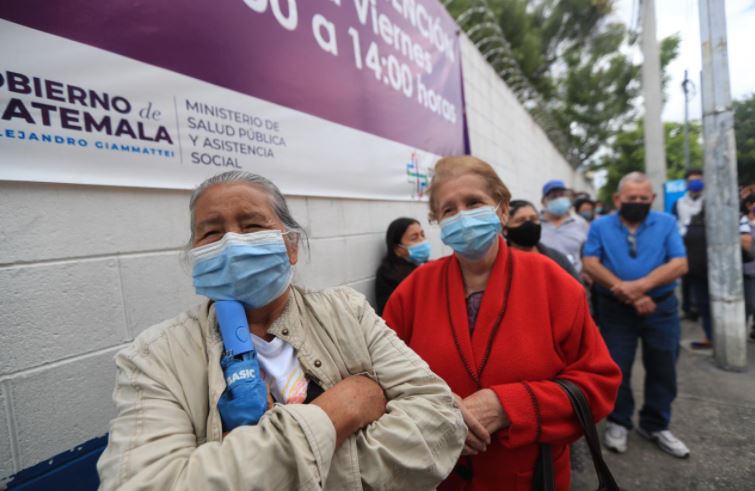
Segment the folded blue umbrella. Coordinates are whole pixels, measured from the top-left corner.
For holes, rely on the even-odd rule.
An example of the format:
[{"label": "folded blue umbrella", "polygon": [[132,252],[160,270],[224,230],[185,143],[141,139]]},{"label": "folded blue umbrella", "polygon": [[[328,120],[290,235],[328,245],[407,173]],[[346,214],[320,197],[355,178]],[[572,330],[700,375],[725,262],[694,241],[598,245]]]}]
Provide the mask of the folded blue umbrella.
[{"label": "folded blue umbrella", "polygon": [[220,364],[223,370],[227,386],[217,403],[225,433],[239,426],[256,424],[267,409],[267,388],[261,374],[256,352],[253,346],[243,305],[236,301],[215,301],[216,316],[225,348]]}]

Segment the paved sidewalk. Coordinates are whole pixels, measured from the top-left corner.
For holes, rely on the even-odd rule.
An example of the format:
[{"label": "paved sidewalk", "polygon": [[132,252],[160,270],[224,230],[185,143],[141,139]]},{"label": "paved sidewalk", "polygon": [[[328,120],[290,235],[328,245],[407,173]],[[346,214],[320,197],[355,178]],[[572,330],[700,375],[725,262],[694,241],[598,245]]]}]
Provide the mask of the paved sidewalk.
[{"label": "paved sidewalk", "polygon": [[[755,344],[748,344],[748,370],[743,373],[724,372],[715,366],[711,351],[695,352],[689,348],[690,341],[702,338],[702,330],[698,323],[683,321],[682,348],[677,368],[678,378],[678,396],[674,404],[671,429],[691,449],[691,456],[684,461],[665,454],[634,432],[630,432],[628,451],[620,456],[604,449],[604,455],[620,486],[630,491],[675,490],[716,490],[737,491],[755,490]],[[589,454],[582,458],[581,469],[575,469],[572,478],[572,491],[593,491],[598,487]],[[632,382],[638,410],[641,406],[644,375],[639,352],[634,367]],[[602,423],[598,433],[602,438]]]}]

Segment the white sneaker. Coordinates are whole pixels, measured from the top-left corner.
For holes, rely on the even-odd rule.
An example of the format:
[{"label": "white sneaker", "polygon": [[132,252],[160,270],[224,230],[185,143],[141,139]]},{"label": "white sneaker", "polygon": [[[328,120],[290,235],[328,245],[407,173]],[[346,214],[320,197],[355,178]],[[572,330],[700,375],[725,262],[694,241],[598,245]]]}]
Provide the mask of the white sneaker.
[{"label": "white sneaker", "polygon": [[669,430],[665,430],[653,432],[647,432],[641,428],[637,427],[637,433],[644,438],[656,443],[660,449],[673,456],[679,458],[687,458],[690,454],[688,447],[680,440],[673,435]]},{"label": "white sneaker", "polygon": [[627,440],[628,430],[623,426],[607,420],[604,436],[604,444],[606,448],[617,453],[624,453],[627,449]]}]

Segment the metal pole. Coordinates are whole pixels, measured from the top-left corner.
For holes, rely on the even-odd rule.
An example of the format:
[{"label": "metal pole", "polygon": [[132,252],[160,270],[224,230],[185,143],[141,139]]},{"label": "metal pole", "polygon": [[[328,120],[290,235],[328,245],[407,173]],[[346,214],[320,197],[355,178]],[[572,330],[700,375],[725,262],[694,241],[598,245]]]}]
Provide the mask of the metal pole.
[{"label": "metal pole", "polygon": [[700,0],[700,15],[702,62],[702,88],[705,177],[706,184],[705,209],[709,284],[714,340],[714,355],[717,363],[724,369],[743,372],[747,366],[746,332],[741,255],[738,228],[738,204],[736,154],[731,95],[730,91],[725,10],[724,0]]},{"label": "metal pole", "polygon": [[682,83],[685,101],[684,106],[684,148],[683,146],[684,154],[684,167],[685,171],[690,170],[690,160],[689,137],[689,85],[691,82],[688,78],[688,73],[686,69],[684,72],[684,80]]},{"label": "metal pole", "polygon": [[[642,83],[645,109],[644,130],[645,158],[645,171],[657,193],[662,190],[666,179],[666,161],[663,126],[661,121],[662,97],[662,89],[659,48],[656,36],[656,26],[654,0],[641,0],[642,16],[642,31],[641,44],[644,60],[642,66]],[[663,199],[655,199],[654,208],[660,212],[664,209]]]}]

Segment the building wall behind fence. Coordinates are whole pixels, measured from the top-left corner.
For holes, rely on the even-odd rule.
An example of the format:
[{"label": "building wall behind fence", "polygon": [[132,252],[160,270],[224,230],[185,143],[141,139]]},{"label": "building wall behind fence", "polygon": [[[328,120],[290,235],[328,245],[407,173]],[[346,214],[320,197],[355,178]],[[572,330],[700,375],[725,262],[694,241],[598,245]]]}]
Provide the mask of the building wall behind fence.
[{"label": "building wall behind fence", "polygon": [[[48,184],[0,182],[0,453],[0,480],[107,432],[114,410],[111,399],[115,376],[113,356],[144,329],[197,303],[187,266],[181,261],[181,251],[188,237],[188,191]],[[293,214],[309,232],[310,249],[297,267],[297,283],[314,288],[348,284],[373,299],[373,275],[384,252],[384,231],[391,220],[402,215],[418,218],[428,232],[435,257],[450,253],[440,242],[439,227],[427,225],[427,203],[334,199],[293,196],[288,198]],[[495,165],[515,197],[539,201],[540,188],[545,180],[559,177],[581,189],[585,187],[524,109],[467,39],[462,40],[465,97],[472,153]]]}]

